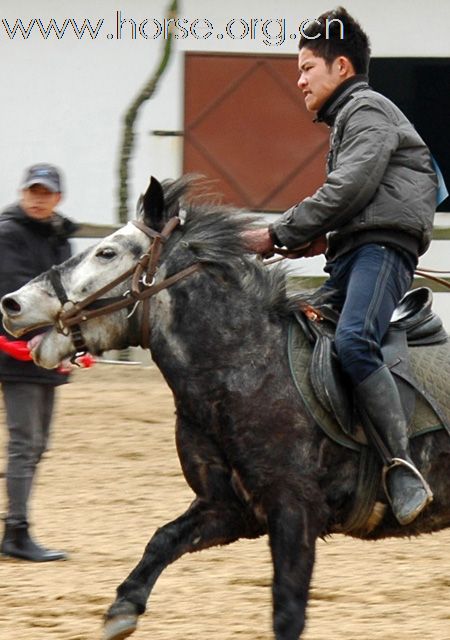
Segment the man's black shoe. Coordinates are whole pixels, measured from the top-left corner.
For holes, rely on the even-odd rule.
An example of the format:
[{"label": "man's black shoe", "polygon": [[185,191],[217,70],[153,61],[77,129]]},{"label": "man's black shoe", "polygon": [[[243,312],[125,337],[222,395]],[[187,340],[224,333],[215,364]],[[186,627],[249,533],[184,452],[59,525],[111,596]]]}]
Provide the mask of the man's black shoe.
[{"label": "man's black shoe", "polygon": [[12,525],[7,523],[5,526],[5,531],[3,539],[0,546],[0,551],[3,555],[35,562],[44,562],[67,559],[67,554],[62,551],[46,549],[38,544],[30,537],[27,524]]}]

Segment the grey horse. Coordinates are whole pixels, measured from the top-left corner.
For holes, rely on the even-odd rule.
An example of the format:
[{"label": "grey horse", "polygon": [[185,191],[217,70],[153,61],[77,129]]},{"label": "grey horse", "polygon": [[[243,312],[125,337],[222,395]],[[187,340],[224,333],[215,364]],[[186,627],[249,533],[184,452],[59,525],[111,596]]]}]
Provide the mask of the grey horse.
[{"label": "grey horse", "polygon": [[[246,255],[240,238],[249,221],[225,207],[186,201],[189,180],[182,179],[161,184],[153,179],[142,201],[141,221],[129,224],[96,245],[2,299],[3,320],[7,330],[17,336],[33,327],[47,327],[31,344],[33,359],[43,367],[53,367],[77,350],[95,353],[139,344],[147,346],[173,393],[176,406],[176,444],[183,472],[196,497],[185,513],[157,530],[147,545],[141,560],[117,590],[117,597],[105,616],[105,640],[119,640],[133,633],[160,572],[184,554],[268,534],[273,566],[273,627],[276,640],[297,640],[303,633],[317,538],[341,531],[352,509],[358,480],[360,452],[340,446],[318,428],[299,395],[289,369],[286,354],[288,328],[296,302],[286,295],[283,270],[266,269],[258,260]],[[450,438],[441,430],[413,439],[412,458],[433,488],[434,503],[411,524],[400,528],[389,509],[367,537],[412,536],[441,529],[450,525]]]}]

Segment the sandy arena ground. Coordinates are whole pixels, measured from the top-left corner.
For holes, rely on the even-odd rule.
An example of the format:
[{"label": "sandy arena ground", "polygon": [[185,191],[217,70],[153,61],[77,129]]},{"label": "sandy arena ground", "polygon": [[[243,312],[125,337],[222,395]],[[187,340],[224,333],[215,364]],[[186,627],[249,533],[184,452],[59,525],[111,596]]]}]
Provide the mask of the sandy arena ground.
[{"label": "sandy arena ground", "polygon": [[[156,368],[97,365],[93,369],[75,372],[71,384],[61,387],[51,451],[43,462],[33,498],[32,520],[36,537],[45,544],[69,551],[70,561],[40,565],[0,558],[0,640],[96,640],[101,638],[102,615],[113,599],[115,588],[135,565],[154,529],[180,514],[193,497],[181,474],[174,447],[173,406],[170,393]],[[445,640],[450,638],[450,531],[418,539],[375,543],[361,542],[339,536],[319,544],[305,640]],[[271,568],[266,539],[248,541],[186,557],[169,567],[157,583],[150,606],[132,638],[159,640],[271,640],[270,599]],[[4,429],[0,429],[0,446],[4,449]],[[4,465],[4,454],[0,455],[0,470]]]}]

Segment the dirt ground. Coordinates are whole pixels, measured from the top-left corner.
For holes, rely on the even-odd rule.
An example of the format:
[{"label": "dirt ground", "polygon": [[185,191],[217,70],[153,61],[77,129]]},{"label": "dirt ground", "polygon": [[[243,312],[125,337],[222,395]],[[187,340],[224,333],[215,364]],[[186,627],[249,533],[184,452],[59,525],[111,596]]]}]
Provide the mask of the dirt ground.
[{"label": "dirt ground", "polygon": [[[101,640],[102,615],[113,599],[115,588],[134,566],[154,529],[180,514],[193,497],[182,476],[174,448],[173,407],[170,393],[155,366],[145,367],[97,365],[92,369],[75,372],[71,383],[60,389],[52,448],[42,464],[33,499],[32,518],[35,536],[47,545],[68,550],[70,561],[40,565],[0,558],[0,640]],[[450,552],[450,531],[414,540],[368,543],[337,536],[319,544],[305,640],[445,640],[450,638]],[[270,597],[271,568],[266,539],[242,542],[182,558],[164,572],[154,590],[151,603],[133,638],[159,640],[271,640]],[[3,451],[5,429],[0,430]],[[4,453],[0,457],[0,470],[4,463]]]}]

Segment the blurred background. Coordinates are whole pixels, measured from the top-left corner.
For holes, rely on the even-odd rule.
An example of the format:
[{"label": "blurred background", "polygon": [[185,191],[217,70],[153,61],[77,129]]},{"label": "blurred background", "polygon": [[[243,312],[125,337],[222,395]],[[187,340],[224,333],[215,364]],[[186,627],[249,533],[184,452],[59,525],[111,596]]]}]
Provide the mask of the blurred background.
[{"label": "blurred background", "polygon": [[[160,179],[178,176],[187,171],[199,172],[212,180],[211,189],[225,201],[270,219],[313,191],[322,181],[328,142],[327,126],[313,124],[297,88],[297,46],[300,24],[335,6],[326,0],[282,1],[254,0],[213,3],[202,0],[180,0],[170,56],[152,97],[140,106],[135,123],[135,142],[128,165],[128,211],[132,217],[138,195],[145,189],[151,173]],[[2,99],[0,103],[1,168],[0,208],[15,200],[24,167],[43,160],[58,165],[64,172],[67,190],[61,211],[78,221],[91,224],[110,225],[118,223],[119,166],[125,114],[159,64],[167,36],[166,0],[126,0],[116,6],[108,0],[79,0],[76,4],[61,0],[3,0],[0,14],[0,46]],[[439,0],[348,0],[344,4],[370,35],[372,45],[371,84],[401,106],[429,145],[450,185],[450,50],[448,34],[450,3]],[[435,240],[421,265],[450,270],[448,240]],[[324,264],[321,257],[288,264],[294,276],[311,276],[310,286],[317,284]],[[450,295],[436,291],[435,307],[450,328]],[[450,227],[449,198],[440,207],[436,226]],[[93,238],[74,239],[75,251],[93,242]]]}]

